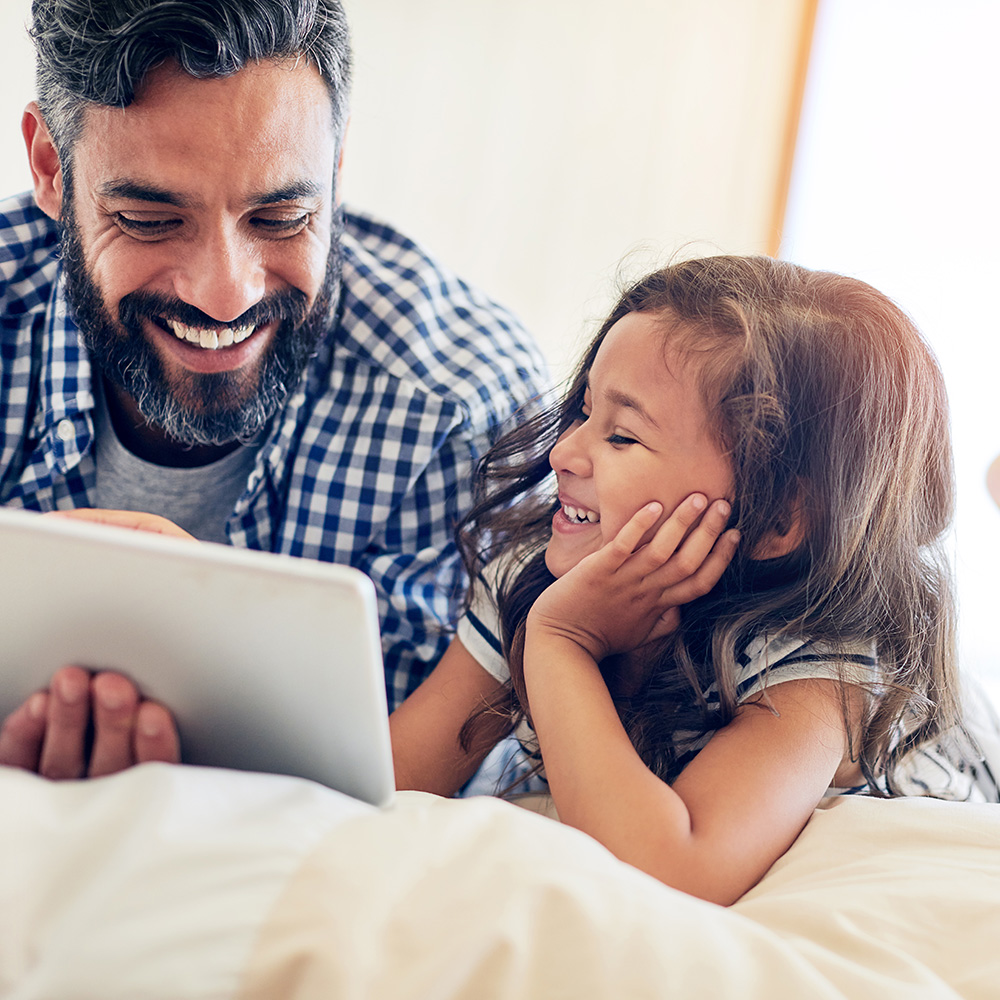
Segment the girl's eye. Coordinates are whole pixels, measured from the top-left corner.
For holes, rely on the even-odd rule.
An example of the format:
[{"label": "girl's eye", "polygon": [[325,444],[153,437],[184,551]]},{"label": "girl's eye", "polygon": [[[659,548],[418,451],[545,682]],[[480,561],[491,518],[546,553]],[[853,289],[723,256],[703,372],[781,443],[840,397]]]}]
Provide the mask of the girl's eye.
[{"label": "girl's eye", "polygon": [[122,213],[116,213],[115,218],[116,223],[124,232],[141,239],[156,239],[168,234],[177,228],[182,222],[178,219],[148,219],[134,218]]},{"label": "girl's eye", "polygon": [[607,436],[606,441],[615,446],[623,446],[637,443],[636,439],[615,433],[610,434],[612,435]]},{"label": "girl's eye", "polygon": [[279,237],[293,235],[302,230],[310,222],[313,212],[306,212],[293,218],[277,218],[262,216],[254,216],[251,221],[255,227],[269,234]]}]

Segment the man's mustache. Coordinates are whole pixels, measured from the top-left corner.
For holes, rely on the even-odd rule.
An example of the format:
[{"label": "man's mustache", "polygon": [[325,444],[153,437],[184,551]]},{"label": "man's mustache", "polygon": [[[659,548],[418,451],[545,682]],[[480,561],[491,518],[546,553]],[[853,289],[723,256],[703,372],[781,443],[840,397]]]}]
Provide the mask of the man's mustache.
[{"label": "man's mustache", "polygon": [[210,316],[201,310],[179,299],[148,291],[137,291],[129,293],[120,300],[118,310],[120,323],[127,328],[134,328],[146,320],[170,320],[197,328],[212,329],[223,327],[261,326],[276,320],[289,321],[293,327],[301,324],[308,314],[309,304],[306,295],[297,289],[287,289],[271,293],[233,320],[224,322]]}]

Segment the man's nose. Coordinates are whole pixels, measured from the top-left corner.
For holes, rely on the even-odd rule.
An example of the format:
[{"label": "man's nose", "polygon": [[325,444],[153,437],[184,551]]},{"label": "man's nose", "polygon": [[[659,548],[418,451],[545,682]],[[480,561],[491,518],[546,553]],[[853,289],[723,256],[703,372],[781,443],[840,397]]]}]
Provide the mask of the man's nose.
[{"label": "man's nose", "polygon": [[185,257],[174,273],[174,291],[181,300],[197,308],[221,323],[231,323],[263,298],[266,290],[265,268],[257,247],[238,232],[221,228],[201,238],[196,247],[189,247]]}]

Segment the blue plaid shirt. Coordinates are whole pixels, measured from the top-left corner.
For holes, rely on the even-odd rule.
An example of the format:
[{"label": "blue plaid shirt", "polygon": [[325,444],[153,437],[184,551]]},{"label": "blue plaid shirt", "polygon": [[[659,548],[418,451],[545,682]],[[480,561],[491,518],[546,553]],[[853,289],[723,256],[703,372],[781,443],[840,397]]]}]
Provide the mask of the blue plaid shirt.
[{"label": "blue plaid shirt", "polygon": [[[342,293],[333,328],[274,423],[245,489],[226,525],[231,545],[353,565],[371,576],[378,593],[389,703],[393,708],[423,679],[448,645],[465,584],[451,533],[457,520],[468,507],[473,465],[514,410],[541,392],[541,357],[515,318],[436,263],[411,241],[369,216],[347,212]],[[27,194],[0,202],[0,504],[43,511],[93,505],[96,477],[92,372],[64,295],[55,226]]]}]

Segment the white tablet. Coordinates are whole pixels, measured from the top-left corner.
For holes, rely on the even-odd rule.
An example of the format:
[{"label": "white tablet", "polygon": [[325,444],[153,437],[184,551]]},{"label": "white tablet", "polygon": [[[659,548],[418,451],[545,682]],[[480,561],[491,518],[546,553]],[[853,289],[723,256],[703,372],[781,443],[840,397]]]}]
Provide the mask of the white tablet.
[{"label": "white tablet", "polygon": [[314,780],[369,803],[383,806],[391,800],[394,785],[375,591],[370,579],[356,569],[304,559],[241,550],[0,507],[0,718],[5,717],[64,664],[119,672],[133,678],[144,695],[168,706],[177,722],[186,763],[297,775]]}]

